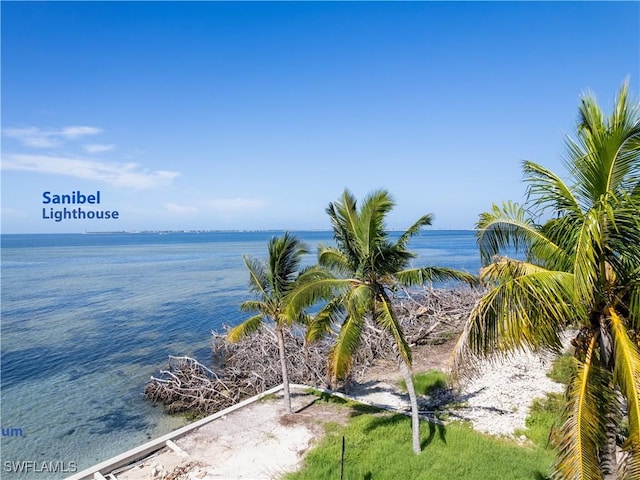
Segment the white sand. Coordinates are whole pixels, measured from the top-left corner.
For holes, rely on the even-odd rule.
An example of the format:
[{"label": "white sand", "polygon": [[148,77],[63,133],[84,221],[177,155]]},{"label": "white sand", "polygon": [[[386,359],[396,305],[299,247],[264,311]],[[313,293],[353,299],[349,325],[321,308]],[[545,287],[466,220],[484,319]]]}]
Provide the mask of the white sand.
[{"label": "white sand", "polygon": [[[296,469],[302,456],[310,447],[312,442],[320,433],[320,429],[311,428],[301,421],[287,422],[288,416],[284,415],[281,398],[274,400],[259,401],[212,422],[176,440],[175,444],[186,453],[182,454],[166,449],[146,460],[138,466],[116,475],[119,480],[176,479],[198,479],[202,480],[225,479],[243,479],[262,480],[278,478],[282,474]],[[294,408],[302,408],[311,398],[305,395],[294,396]],[[177,470],[184,470],[183,475],[177,475]],[[304,416],[304,412],[296,415]]]}]

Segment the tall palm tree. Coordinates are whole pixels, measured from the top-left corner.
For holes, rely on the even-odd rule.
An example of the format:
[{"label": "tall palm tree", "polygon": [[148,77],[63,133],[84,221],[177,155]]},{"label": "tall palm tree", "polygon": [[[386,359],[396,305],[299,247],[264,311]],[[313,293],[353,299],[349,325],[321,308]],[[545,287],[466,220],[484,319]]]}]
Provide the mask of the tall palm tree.
[{"label": "tall palm tree", "polygon": [[332,298],[315,317],[309,328],[308,339],[314,340],[329,332],[336,321],[341,324],[335,343],[330,351],[329,368],[334,380],[344,378],[350,369],[354,355],[365,332],[365,324],[368,318],[390,334],[395,341],[402,371],[410,398],[412,412],[413,448],[415,453],[420,453],[419,422],[416,396],[411,373],[411,350],[406,340],[391,301],[394,289],[399,285],[412,286],[435,280],[461,280],[472,283],[476,277],[470,274],[446,268],[427,267],[423,268],[408,268],[415,254],[407,250],[407,241],[424,226],[431,224],[432,218],[429,214],[423,216],[393,242],[384,225],[385,217],[394,207],[394,202],[386,191],[375,191],[369,195],[358,210],[355,197],[346,189],[340,200],[329,204],[327,211],[330,217],[336,243],[336,247],[320,246],[318,256],[319,264],[326,270],[315,270],[301,277],[299,288],[294,291],[290,300],[291,305],[306,304],[319,298]]},{"label": "tall palm tree", "polygon": [[[613,478],[640,479],[640,235],[640,125],[639,106],[628,102],[628,82],[624,82],[617,96],[612,114],[605,118],[591,93],[581,97],[576,138],[568,138],[565,162],[569,176],[567,182],[542,166],[529,161],[524,163],[525,178],[528,183],[527,203],[521,206],[509,202],[481,215],[478,223],[477,237],[484,266],[480,276],[491,288],[473,310],[455,351],[454,368],[463,368],[465,363],[492,352],[503,353],[523,348],[560,350],[561,334],[569,324],[577,326],[579,332],[573,342],[578,369],[567,390],[567,420],[563,427],[555,478],[566,480]],[[622,461],[616,462],[616,428],[626,415],[628,427],[622,447]],[[498,256],[507,246],[521,253],[519,259]]]},{"label": "tall palm tree", "polygon": [[282,374],[284,397],[284,403],[287,413],[292,413],[283,329],[295,322],[302,319],[302,309],[295,315],[287,314],[287,296],[295,286],[299,275],[299,268],[303,256],[309,253],[306,246],[298,239],[287,232],[283,237],[272,237],[268,244],[268,264],[252,257],[244,256],[244,262],[250,274],[250,289],[257,296],[257,300],[249,300],[242,303],[240,307],[241,311],[257,313],[229,331],[227,337],[229,341],[235,342],[256,331],[268,320],[274,322],[279,351]]}]

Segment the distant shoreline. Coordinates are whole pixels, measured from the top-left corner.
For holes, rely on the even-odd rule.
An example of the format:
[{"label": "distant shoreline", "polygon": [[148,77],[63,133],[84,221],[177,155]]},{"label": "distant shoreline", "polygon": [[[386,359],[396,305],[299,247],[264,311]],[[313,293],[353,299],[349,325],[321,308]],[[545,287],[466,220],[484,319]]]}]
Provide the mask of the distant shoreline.
[{"label": "distant shoreline", "polygon": [[[294,233],[303,232],[316,232],[320,233],[324,232],[331,233],[331,228],[325,229],[259,229],[255,230],[243,229],[213,230],[130,230],[108,231],[61,232],[22,232],[0,233],[1,236],[16,235],[116,235],[120,234],[135,235],[155,235],[178,234],[200,234],[223,233],[279,233],[290,232]],[[422,232],[473,232],[477,230],[466,228],[437,229],[433,228],[425,228]],[[401,232],[405,230],[399,228],[397,229],[390,229],[389,232]]]}]

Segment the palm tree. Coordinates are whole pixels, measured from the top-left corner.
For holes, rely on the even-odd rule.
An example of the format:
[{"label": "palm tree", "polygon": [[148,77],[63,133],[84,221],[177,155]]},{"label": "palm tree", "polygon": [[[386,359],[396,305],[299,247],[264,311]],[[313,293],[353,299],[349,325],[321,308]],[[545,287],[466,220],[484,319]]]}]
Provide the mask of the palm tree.
[{"label": "palm tree", "polygon": [[409,263],[416,255],[407,250],[407,241],[424,226],[431,224],[432,218],[429,214],[423,216],[393,242],[384,224],[385,216],[394,208],[394,202],[386,191],[375,191],[368,196],[358,211],[355,197],[346,189],[340,200],[329,204],[327,211],[330,217],[336,243],[336,247],[320,246],[318,255],[319,265],[326,270],[315,270],[301,277],[299,287],[292,295],[290,305],[305,305],[320,298],[331,299],[316,316],[309,327],[307,339],[312,341],[332,331],[332,324],[338,321],[341,325],[329,357],[329,369],[334,381],[343,378],[348,374],[354,356],[364,334],[367,318],[393,336],[410,399],[412,414],[413,448],[415,453],[420,453],[419,422],[416,396],[411,373],[411,351],[394,310],[391,299],[394,289],[399,285],[412,286],[436,280],[463,280],[471,283],[476,278],[472,275],[451,269],[431,267],[408,269]]},{"label": "palm tree", "polygon": [[292,316],[287,313],[287,296],[295,286],[299,275],[299,267],[303,256],[309,252],[304,244],[298,239],[287,232],[283,237],[272,237],[268,244],[268,264],[254,258],[245,256],[244,261],[250,276],[250,289],[259,298],[243,302],[240,307],[241,311],[257,313],[229,331],[227,337],[229,341],[235,342],[256,331],[263,325],[265,320],[274,321],[282,373],[284,397],[284,403],[287,413],[292,413],[283,329],[302,318],[302,312]]},{"label": "palm tree", "polygon": [[[567,390],[567,420],[563,427],[555,473],[556,478],[566,480],[613,478],[640,478],[640,261],[640,119],[638,105],[629,105],[627,81],[617,96],[612,114],[605,119],[592,94],[585,94],[581,99],[576,139],[568,138],[565,162],[569,175],[567,182],[541,165],[525,161],[524,170],[528,191],[526,205],[507,203],[481,215],[477,227],[477,238],[484,266],[480,277],[491,287],[473,310],[455,350],[454,369],[489,353],[503,354],[522,348],[560,350],[562,333],[569,324],[577,326],[579,332],[573,342],[578,368]],[[616,429],[626,415],[628,423],[620,462],[616,462]],[[521,254],[518,259],[498,255],[508,246]]]}]

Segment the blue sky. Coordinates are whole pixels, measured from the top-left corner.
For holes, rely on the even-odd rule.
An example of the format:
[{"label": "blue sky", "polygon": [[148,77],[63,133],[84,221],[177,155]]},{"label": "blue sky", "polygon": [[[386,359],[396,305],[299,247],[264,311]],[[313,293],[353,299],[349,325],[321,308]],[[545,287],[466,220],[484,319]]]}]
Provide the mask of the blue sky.
[{"label": "blue sky", "polygon": [[[398,203],[389,220],[389,228],[404,228],[427,211],[435,215],[434,228],[473,228],[479,214],[496,202],[523,199],[522,160],[533,160],[561,173],[564,138],[574,130],[580,94],[591,89],[607,113],[624,78],[630,76],[632,97],[638,99],[640,70],[640,4],[636,2],[496,2],[319,3],[171,2],[2,2],[2,233],[81,232],[88,230],[198,229],[329,229],[325,208],[348,187],[360,198],[375,189],[386,188]],[[101,191],[101,210],[118,210],[119,220],[57,221],[42,218],[42,193],[93,193]]]}]

